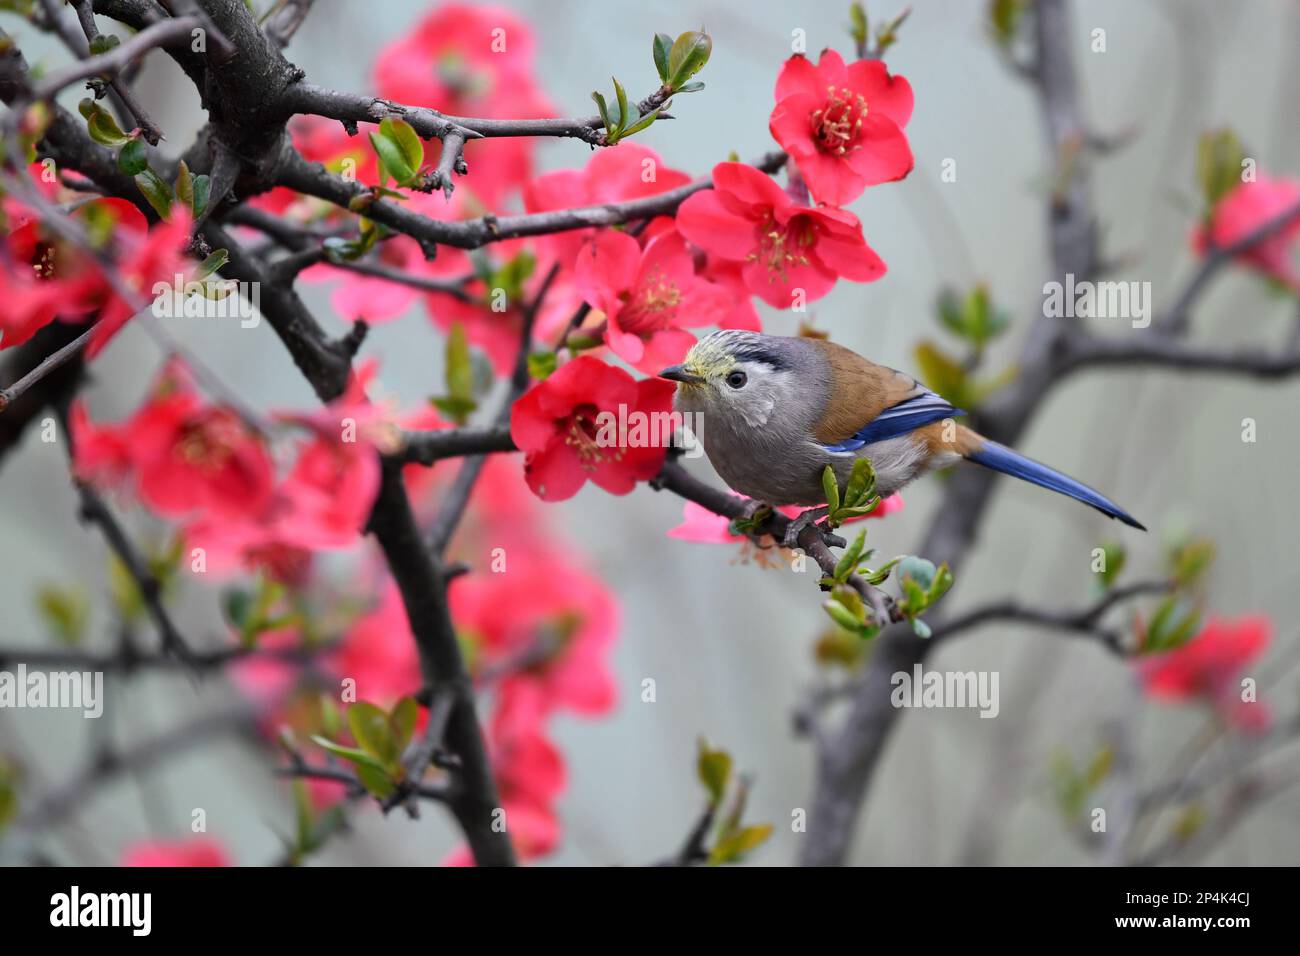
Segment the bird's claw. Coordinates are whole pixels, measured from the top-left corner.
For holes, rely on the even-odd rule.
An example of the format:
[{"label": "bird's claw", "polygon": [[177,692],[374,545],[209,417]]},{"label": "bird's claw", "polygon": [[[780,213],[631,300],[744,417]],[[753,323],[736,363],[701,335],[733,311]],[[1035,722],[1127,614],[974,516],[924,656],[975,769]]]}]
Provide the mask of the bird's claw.
[{"label": "bird's claw", "polygon": [[[781,543],[782,548],[793,549],[798,547],[798,539],[803,530],[828,514],[828,508],[824,506],[804,511],[788,524]],[[822,531],[823,537],[828,546],[844,547],[846,542],[826,531]]]}]

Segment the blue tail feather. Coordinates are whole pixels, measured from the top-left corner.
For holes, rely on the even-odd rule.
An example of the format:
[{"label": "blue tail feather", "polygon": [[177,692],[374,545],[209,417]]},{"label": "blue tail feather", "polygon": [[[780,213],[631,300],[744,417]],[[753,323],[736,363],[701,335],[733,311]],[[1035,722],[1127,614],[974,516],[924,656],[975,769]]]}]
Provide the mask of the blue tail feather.
[{"label": "blue tail feather", "polygon": [[1129,525],[1145,531],[1145,527],[1117,505],[1096,491],[1078,481],[1047,466],[1027,458],[1004,446],[992,441],[986,441],[978,451],[967,454],[969,460],[1001,473],[1013,476],[1056,492],[1069,496]]}]

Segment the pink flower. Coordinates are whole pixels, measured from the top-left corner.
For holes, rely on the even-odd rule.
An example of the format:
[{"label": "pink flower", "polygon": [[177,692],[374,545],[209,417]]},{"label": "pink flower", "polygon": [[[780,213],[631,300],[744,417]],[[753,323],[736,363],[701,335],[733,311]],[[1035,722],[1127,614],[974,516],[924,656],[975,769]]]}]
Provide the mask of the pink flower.
[{"label": "pink flower", "polygon": [[[306,160],[323,165],[329,171],[366,184],[378,184],[378,161],[366,134],[377,127],[370,124],[360,124],[358,135],[350,136],[340,123],[319,116],[295,116],[288,126],[294,146]],[[276,187],[268,192],[251,198],[251,204],[276,214],[306,219],[339,213],[338,208],[313,197],[307,197],[285,187]]]},{"label": "pink flower", "polygon": [[[469,575],[455,582],[450,593],[451,613],[459,631],[476,638],[476,660],[481,660],[480,670],[524,662],[501,678],[502,705],[524,724],[536,723],[557,709],[593,716],[607,713],[614,705],[617,687],[610,670],[610,657],[619,626],[619,610],[614,598],[600,581],[564,563],[559,553],[532,555],[509,552],[507,573]],[[505,606],[514,609],[509,613],[501,613]]]},{"label": "pink flower", "polygon": [[[0,349],[19,346],[56,317],[74,323],[94,318],[97,328],[86,349],[87,358],[95,358],[111,338],[136,313],[136,306],[124,300],[85,253],[68,245],[60,237],[43,229],[40,218],[11,197],[3,202],[8,228],[0,265],[0,299],[6,304],[0,315]],[[141,302],[147,302],[157,281],[173,286],[179,274],[183,282],[191,264],[182,254],[189,241],[188,214],[178,209],[172,222],[159,224],[151,232],[144,216],[133,204],[117,198],[94,198],[77,207],[75,215],[87,224],[92,235],[106,237],[117,274]]]},{"label": "pink flower", "polygon": [[374,372],[371,365],[357,372],[344,395],[312,415],[282,414],[277,418],[309,428],[311,436],[298,444],[295,463],[261,507],[246,507],[235,520],[214,520],[211,516],[193,522],[184,529],[187,547],[203,547],[210,572],[224,572],[240,568],[263,568],[287,583],[301,582],[307,573],[311,552],[327,549],[343,549],[356,544],[367,522],[380,484],[380,468],[376,444],[386,447],[391,438],[386,409],[367,400],[364,386]]},{"label": "pink flower", "polygon": [[[494,726],[490,731],[491,758],[498,785],[501,806],[504,811],[506,831],[520,860],[527,861],[548,854],[558,846],[561,832],[554,801],[564,787],[566,774],[562,754],[539,730],[503,733]],[[468,846],[462,845],[450,852],[442,861],[443,866],[473,866],[474,861]]]},{"label": "pink flower", "polygon": [[1175,649],[1138,658],[1134,663],[1135,669],[1147,693],[1156,698],[1171,700],[1201,700],[1209,704],[1230,724],[1248,730],[1266,730],[1270,721],[1269,712],[1263,703],[1242,701],[1238,680],[1249,663],[1264,653],[1271,639],[1271,622],[1261,614],[1232,620],[1210,619],[1196,637]]},{"label": "pink flower", "polygon": [[208,404],[194,388],[189,373],[178,360],[172,360],[162,369],[146,401],[129,420],[117,426],[92,424],[81,402],[73,404],[70,418],[76,471],[81,478],[112,487],[133,479],[141,500],[160,514],[174,516],[209,514],[227,519],[257,511],[269,502],[274,482],[273,464],[261,439],[228,407]]},{"label": "pink flower", "polygon": [[913,157],[903,130],[913,111],[913,94],[908,82],[901,76],[891,76],[881,60],[860,60],[846,66],[837,51],[826,49],[816,66],[800,53],[784,63],[776,84],[776,105],[770,117],[771,134],[795,162],[816,201],[842,207],[855,199],[869,186],[906,177],[913,167]]},{"label": "pink flower", "polygon": [[128,867],[227,867],[232,865],[225,849],[220,843],[210,837],[194,837],[175,841],[141,841],[128,846],[123,854],[122,865]]},{"label": "pink flower", "polygon": [[842,277],[854,281],[873,281],[885,274],[885,265],[865,241],[857,217],[841,209],[801,207],[770,178],[752,166],[728,162],[713,167],[713,189],[692,194],[678,210],[677,227],[690,242],[721,259],[741,263],[743,280],[748,290],[779,309],[820,298]]},{"label": "pink flower", "polygon": [[[659,379],[634,380],[628,373],[589,356],[579,356],[533,387],[514,403],[511,416],[511,435],[525,455],[524,474],[532,491],[544,500],[555,501],[572,497],[588,479],[612,494],[627,494],[638,481],[653,477],[664,459],[668,427],[671,399],[674,385]],[[641,441],[629,442],[632,433],[617,435],[617,421],[644,423]]]},{"label": "pink flower", "polygon": [[716,323],[720,329],[735,329],[759,332],[762,328],[761,319],[754,305],[750,291],[745,283],[743,267],[740,262],[709,256],[701,273],[703,277],[725,290],[729,294],[731,303],[728,313]]},{"label": "pink flower", "polygon": [[417,693],[422,684],[419,657],[399,589],[393,581],[387,580],[382,586],[378,604],[350,627],[331,663],[331,667],[339,676],[355,679],[358,698],[388,707],[404,696]]},{"label": "pink flower", "polygon": [[[744,536],[731,534],[729,518],[715,513],[689,500],[684,505],[683,522],[666,532],[669,537],[685,541],[700,543],[730,543],[747,541]],[[904,500],[896,493],[882,499],[874,511],[865,516],[850,519],[850,522],[885,517],[902,509]],[[777,509],[788,518],[796,518],[804,509],[798,506],[787,506]]]},{"label": "pink flower", "polygon": [[725,290],[697,276],[684,240],[675,232],[665,233],[649,243],[643,251],[635,239],[623,232],[605,231],[595,236],[579,253],[576,268],[577,286],[583,298],[607,317],[605,340],[614,353],[641,371],[651,373],[681,360],[696,338],[683,327],[715,324],[727,318],[735,303]]},{"label": "pink flower", "polygon": [[[135,291],[137,299],[144,302],[150,301],[155,283],[165,283],[170,289],[186,281],[193,264],[184,254],[189,243],[191,219],[188,209],[176,205],[168,222],[158,224],[144,235],[127,228],[114,231],[117,271],[124,284]],[[129,302],[105,284],[107,299],[96,321],[95,330],[85,350],[87,360],[95,358],[115,335],[138,312],[138,304]],[[137,216],[141,215],[135,207],[125,204]]]},{"label": "pink flower", "polygon": [[[451,115],[497,118],[542,117],[554,115],[550,104],[536,85],[534,75],[534,40],[529,25],[513,13],[498,7],[449,3],[437,7],[398,40],[381,51],[376,61],[375,84],[381,96],[400,102],[430,107]],[[466,144],[464,153],[470,172],[456,187],[470,190],[483,203],[495,210],[509,192],[522,186],[532,174],[535,140],[525,137],[488,138]],[[433,141],[426,145],[426,162],[436,165],[441,145]]]},{"label": "pink flower", "polygon": [[[596,151],[582,170],[565,169],[540,175],[527,185],[524,192],[525,209],[530,213],[553,211],[583,206],[622,202],[656,195],[687,185],[691,178],[685,173],[665,165],[654,150],[630,141]],[[557,233],[538,242],[552,252],[552,258],[567,268],[572,266],[581,248],[598,230],[588,228]]]},{"label": "pink flower", "polygon": [[[1238,183],[1214,206],[1208,223],[1197,227],[1192,234],[1192,247],[1198,255],[1205,256],[1211,249],[1231,246],[1297,206],[1300,201],[1300,180],[1269,177],[1260,172],[1255,181]],[[1238,262],[1276,280],[1300,293],[1300,276],[1294,260],[1294,251],[1300,236],[1300,211],[1284,227],[1235,257]]]}]

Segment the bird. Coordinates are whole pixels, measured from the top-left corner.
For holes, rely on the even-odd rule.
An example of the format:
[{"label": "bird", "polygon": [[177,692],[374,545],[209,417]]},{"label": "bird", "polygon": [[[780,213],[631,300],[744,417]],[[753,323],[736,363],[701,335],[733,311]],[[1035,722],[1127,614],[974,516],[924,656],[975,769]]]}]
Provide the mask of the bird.
[{"label": "bird", "polygon": [[925,473],[965,460],[1065,495],[1144,532],[1146,528],[1115,502],[1081,482],[954,422],[965,413],[906,373],[876,363],[828,339],[807,336],[785,337],[742,330],[721,330],[702,337],[689,349],[682,363],[662,369],[657,376],[676,383],[672,405],[690,423],[718,475],[736,492],[771,506],[824,506],[803,513],[782,542],[788,547],[805,525],[825,514],[824,468],[830,464],[841,487],[848,479],[858,458],[868,458],[876,475],[876,493],[885,498]]}]

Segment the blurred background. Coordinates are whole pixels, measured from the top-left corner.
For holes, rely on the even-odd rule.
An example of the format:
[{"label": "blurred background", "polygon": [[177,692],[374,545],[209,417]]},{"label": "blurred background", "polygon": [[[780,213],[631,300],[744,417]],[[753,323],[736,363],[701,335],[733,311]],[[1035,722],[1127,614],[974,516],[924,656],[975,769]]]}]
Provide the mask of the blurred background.
[{"label": "blurred background", "polygon": [[[639,864],[665,857],[681,844],[703,801],[694,770],[696,738],[705,734],[755,777],[748,818],[775,823],[775,837],[751,858],[760,865],[794,862],[802,836],[789,826],[793,809],[809,807],[814,753],[792,730],[792,715],[817,675],[813,647],[826,622],[806,576],[735,561],[739,546],[688,544],[664,536],[682,518],[682,501],[641,486],[625,499],[588,487],[553,512],[623,604],[623,620],[614,660],[622,698],[613,716],[589,722],[561,716],[554,728],[570,770],[560,809],[566,840],[546,864]],[[1019,448],[1105,491],[1152,529],[1132,534],[1090,511],[1019,483],[1002,482],[979,543],[946,600],[949,613],[1003,596],[1074,608],[1092,597],[1091,552],[1100,540],[1122,536],[1134,575],[1157,567],[1161,544],[1188,530],[1213,537],[1219,550],[1207,606],[1222,617],[1261,611],[1275,622],[1273,647],[1253,672],[1284,714],[1295,707],[1300,582],[1296,569],[1299,384],[1139,371],[1085,372],[1054,391]],[[1017,324],[992,347],[990,369],[1011,362],[1049,274],[1045,211],[1050,166],[1035,93],[995,55],[981,2],[926,0],[914,9],[888,62],[914,86],[917,107],[908,129],[917,167],[905,181],[869,191],[853,208],[890,273],[874,285],[843,284],[809,309],[818,327],[875,361],[914,372],[918,340],[944,337],[934,318],[938,291],[983,281]],[[1154,780],[1205,718],[1195,707],[1145,704],[1129,668],[1092,643],[1022,625],[981,628],[945,645],[927,666],[1001,673],[1001,716],[984,721],[972,710],[917,710],[903,714],[879,767],[849,859],[855,864],[1093,863],[1066,829],[1052,794],[1050,765],[1060,751],[1086,763],[1110,720],[1133,718],[1140,775]],[[1084,113],[1101,133],[1135,129],[1132,143],[1094,165],[1094,193],[1106,251],[1126,262],[1111,278],[1151,282],[1157,312],[1175,297],[1196,266],[1187,241],[1199,209],[1194,169],[1196,140],[1204,130],[1231,125],[1264,171],[1300,176],[1300,4],[1288,1],[1090,0],[1071,9]],[[715,40],[704,93],[678,99],[674,119],[638,137],[673,166],[699,176],[732,151],[747,159],[773,148],[767,129],[775,77],[796,28],[805,30],[810,54],[828,45],[850,52],[847,3],[510,1],[535,28],[540,82],[562,115],[591,113],[590,93],[615,73],[635,92],[653,88],[650,36],[704,26]],[[133,839],[185,835],[195,805],[241,865],[272,861],[293,811],[267,757],[229,739],[170,758],[140,781],[118,780],[41,842],[58,861],[110,864]],[[44,641],[33,595],[43,582],[75,579],[96,597],[107,589],[103,539],[78,525],[63,450],[32,433],[5,461],[0,494],[0,637],[8,647]],[[429,8],[424,0],[321,0],[286,53],[315,83],[365,92],[375,55]],[[315,407],[314,398],[268,326],[235,338],[193,322],[184,340],[254,407]],[[426,811],[418,824],[367,809],[314,863],[434,863],[456,840],[443,813]],[[1252,276],[1235,270],[1219,281],[1195,313],[1196,335],[1226,343],[1281,342],[1295,307]],[[64,782],[87,755],[85,723],[65,713],[0,712],[0,751],[20,755],[35,785]],[[441,382],[441,339],[425,319],[376,327],[365,348],[382,359],[381,388],[417,405]],[[143,675],[128,685],[113,732],[125,739],[157,731],[237,693],[221,680],[194,687],[182,676]],[[1300,791],[1290,791],[1253,814],[1206,859],[1219,863],[1282,864],[1300,861]],[[88,394],[97,417],[120,417],[135,407],[160,355],[146,336],[131,328],[96,366]],[[152,55],[136,88],[177,151],[201,124],[197,96],[165,56]],[[904,511],[870,525],[869,543],[882,555],[916,552],[928,518],[943,504],[943,479],[927,478],[906,490]],[[191,585],[173,601],[191,633],[223,632],[214,593]],[[573,140],[542,143],[543,169],[583,166],[589,150]],[[31,29],[17,31],[30,61],[57,64],[66,56]],[[336,330],[323,287],[303,286],[308,304]],[[767,331],[792,334],[792,316],[764,313]],[[902,5],[872,0],[872,19],[896,15]],[[1258,442],[1240,440],[1245,417],[1257,420]],[[1106,53],[1089,50],[1093,29],[1106,29]],[[656,680],[657,702],[640,702],[643,679]],[[6,842],[0,861],[15,862],[22,836]],[[947,158],[956,160],[956,182],[940,180]],[[688,467],[716,482],[704,459]]]}]

